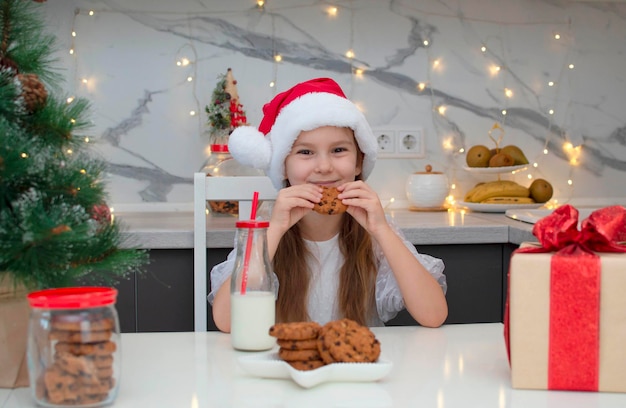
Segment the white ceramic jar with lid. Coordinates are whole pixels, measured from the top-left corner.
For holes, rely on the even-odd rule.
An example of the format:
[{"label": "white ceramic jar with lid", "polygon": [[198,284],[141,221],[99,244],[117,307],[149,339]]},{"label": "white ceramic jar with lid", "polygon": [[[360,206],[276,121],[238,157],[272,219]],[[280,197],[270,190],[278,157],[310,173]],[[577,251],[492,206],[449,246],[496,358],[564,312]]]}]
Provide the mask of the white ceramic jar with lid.
[{"label": "white ceramic jar with lid", "polygon": [[420,209],[443,209],[449,190],[449,183],[446,175],[441,172],[432,171],[432,165],[425,165],[425,172],[417,172],[408,176],[405,186],[406,196],[411,206]]}]

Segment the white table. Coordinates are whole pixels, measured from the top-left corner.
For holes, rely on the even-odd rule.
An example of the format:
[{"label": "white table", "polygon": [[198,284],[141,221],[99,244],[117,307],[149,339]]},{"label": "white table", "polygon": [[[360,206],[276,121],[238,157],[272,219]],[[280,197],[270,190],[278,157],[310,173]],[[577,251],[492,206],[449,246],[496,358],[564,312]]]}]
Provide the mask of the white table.
[{"label": "white table", "polygon": [[[626,407],[626,394],[519,390],[511,389],[509,368],[504,345],[502,324],[447,325],[437,329],[418,327],[390,327],[373,329],[382,344],[383,357],[394,362],[390,375],[377,383],[325,383],[309,389],[302,388],[290,380],[261,379],[248,376],[237,364],[237,357],[248,354],[231,349],[229,335],[216,332],[154,333],[122,334],[122,376],[119,394],[114,406],[118,408],[157,407],[219,407],[298,407],[433,407],[438,408],[461,407],[511,407],[528,408],[557,407],[561,408]],[[27,388],[12,390],[0,390],[0,408],[34,407]]]}]

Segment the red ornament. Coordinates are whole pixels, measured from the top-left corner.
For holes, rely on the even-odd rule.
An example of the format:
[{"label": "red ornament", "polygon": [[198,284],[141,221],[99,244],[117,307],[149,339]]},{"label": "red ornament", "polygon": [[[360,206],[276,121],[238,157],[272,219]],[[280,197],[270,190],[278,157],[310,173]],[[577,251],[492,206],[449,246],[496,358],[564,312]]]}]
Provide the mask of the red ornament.
[{"label": "red ornament", "polygon": [[110,209],[108,205],[103,203],[104,204],[97,204],[92,207],[91,215],[92,214],[91,218],[95,220],[100,224],[105,225],[111,223],[112,218]]}]

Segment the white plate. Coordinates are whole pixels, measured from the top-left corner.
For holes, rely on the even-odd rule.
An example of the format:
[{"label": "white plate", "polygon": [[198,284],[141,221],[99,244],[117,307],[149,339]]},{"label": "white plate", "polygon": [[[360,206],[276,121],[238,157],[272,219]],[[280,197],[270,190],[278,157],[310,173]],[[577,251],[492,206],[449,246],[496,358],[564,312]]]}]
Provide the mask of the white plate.
[{"label": "white plate", "polygon": [[305,371],[297,370],[279,358],[276,351],[268,353],[260,353],[239,357],[238,362],[243,369],[250,374],[257,377],[280,379],[291,379],[304,388],[310,388],[325,382],[369,382],[383,379],[391,370],[392,362],[381,358],[376,363],[333,363],[313,370]]},{"label": "white plate", "polygon": [[522,204],[485,204],[481,203],[459,202],[458,205],[469,209],[473,211],[480,212],[500,213],[504,213],[508,210],[513,209],[534,209],[542,207],[544,203]]},{"label": "white plate", "polygon": [[528,166],[528,164],[524,164],[522,165],[511,166],[497,167],[464,167],[464,171],[465,170],[471,173],[490,174],[498,174],[510,172],[517,171],[525,170]]}]

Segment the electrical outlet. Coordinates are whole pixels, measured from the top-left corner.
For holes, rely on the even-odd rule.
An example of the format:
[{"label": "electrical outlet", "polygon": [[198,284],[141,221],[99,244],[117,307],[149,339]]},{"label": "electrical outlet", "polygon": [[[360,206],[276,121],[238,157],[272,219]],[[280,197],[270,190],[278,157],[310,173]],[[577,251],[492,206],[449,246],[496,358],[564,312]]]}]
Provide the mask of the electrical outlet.
[{"label": "electrical outlet", "polygon": [[384,130],[373,130],[374,136],[376,137],[378,148],[378,155],[382,157],[391,154],[395,153],[396,145],[396,136],[395,131],[391,130]]},{"label": "electrical outlet", "polygon": [[424,144],[423,129],[419,128],[420,129],[406,130],[400,130],[396,131],[396,141],[395,152],[397,157],[414,158],[421,158],[425,157]]}]

